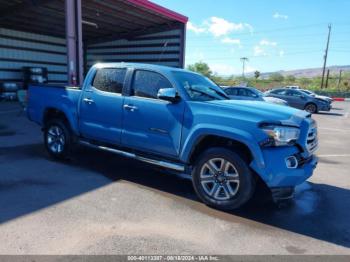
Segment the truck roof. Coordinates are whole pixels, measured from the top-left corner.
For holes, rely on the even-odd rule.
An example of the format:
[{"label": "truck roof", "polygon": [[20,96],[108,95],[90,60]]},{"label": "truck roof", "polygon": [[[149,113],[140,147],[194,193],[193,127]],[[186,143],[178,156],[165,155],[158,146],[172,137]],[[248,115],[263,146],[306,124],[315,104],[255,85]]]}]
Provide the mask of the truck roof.
[{"label": "truck roof", "polygon": [[143,69],[155,70],[158,71],[169,72],[178,71],[187,72],[189,71],[181,68],[178,68],[166,66],[153,64],[137,63],[118,62],[116,63],[98,63],[93,66],[93,67],[97,68],[120,67],[127,67]]}]

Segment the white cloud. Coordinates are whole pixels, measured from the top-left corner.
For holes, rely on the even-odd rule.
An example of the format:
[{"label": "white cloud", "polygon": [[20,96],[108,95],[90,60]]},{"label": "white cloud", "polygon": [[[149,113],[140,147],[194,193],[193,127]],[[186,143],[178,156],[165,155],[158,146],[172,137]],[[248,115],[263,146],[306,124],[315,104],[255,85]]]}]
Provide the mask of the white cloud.
[{"label": "white cloud", "polygon": [[214,35],[216,37],[224,36],[227,35],[232,32],[237,31],[242,31],[246,29],[247,29],[251,32],[253,31],[253,27],[250,24],[246,23],[234,23],[218,17],[212,17],[205,23],[208,27],[208,31]]},{"label": "white cloud", "polygon": [[226,20],[222,18],[215,17],[211,17],[210,20],[210,22],[208,22],[209,30],[215,37],[226,35],[234,30],[239,30],[239,26]]},{"label": "white cloud", "polygon": [[269,41],[265,39],[263,39],[258,43],[262,46],[277,46],[277,43],[275,42]]},{"label": "white cloud", "polygon": [[187,24],[187,30],[191,31],[197,34],[206,32],[206,28],[194,25],[193,23],[189,22]]},{"label": "white cloud", "polygon": [[227,76],[240,73],[240,69],[235,67],[231,65],[225,64],[209,64],[210,67],[213,72],[218,74],[221,75]]},{"label": "white cloud", "polygon": [[[254,29],[249,23],[241,23],[243,22],[237,23],[231,22],[223,18],[217,17],[210,17],[210,18],[206,20],[200,25],[196,25],[189,21],[187,24],[187,30],[190,31],[194,32],[195,34],[208,33],[212,34],[215,37],[223,37],[227,36],[232,32],[248,30],[251,33],[253,33]],[[233,42],[229,41],[223,39],[222,42],[225,43],[229,43],[234,44]]]},{"label": "white cloud", "polygon": [[205,55],[201,50],[197,49],[196,48],[193,52],[189,53],[188,52],[187,59],[187,60],[196,61],[196,62],[199,61],[204,61],[205,59]]},{"label": "white cloud", "polygon": [[255,31],[254,30],[253,26],[249,25],[251,24],[245,23],[244,24],[245,28],[247,28],[251,34]]},{"label": "white cloud", "polygon": [[266,56],[267,54],[264,49],[264,47],[263,49],[260,45],[256,45],[256,47],[255,45],[253,49],[254,53],[254,56]]},{"label": "white cloud", "polygon": [[285,52],[283,51],[285,50],[280,50],[279,52],[279,56],[282,57],[283,57]]},{"label": "white cloud", "polygon": [[228,37],[226,37],[222,39],[221,42],[227,44],[239,45],[240,47],[241,43],[241,40],[239,39],[235,39]]},{"label": "white cloud", "polygon": [[272,51],[272,53],[276,52],[277,46],[278,45],[277,42],[266,40],[268,39],[262,39],[258,44],[253,47],[254,56],[266,56],[271,54]]},{"label": "white cloud", "polygon": [[[232,65],[228,64],[220,63],[212,63],[214,64],[209,63],[209,66],[212,71],[217,74],[223,76],[239,75],[242,74],[242,69],[241,65],[236,67]],[[251,73],[257,70],[253,67],[248,64],[246,64],[245,71],[245,73]]]},{"label": "white cloud", "polygon": [[288,15],[277,13],[279,12],[277,12],[273,14],[273,18],[278,19],[284,19],[284,20],[288,19]]}]

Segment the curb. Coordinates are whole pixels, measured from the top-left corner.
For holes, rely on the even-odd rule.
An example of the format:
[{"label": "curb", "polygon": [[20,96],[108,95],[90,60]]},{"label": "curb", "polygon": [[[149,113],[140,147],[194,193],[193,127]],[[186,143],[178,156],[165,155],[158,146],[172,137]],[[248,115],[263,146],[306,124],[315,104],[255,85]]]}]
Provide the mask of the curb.
[{"label": "curb", "polygon": [[333,97],[333,100],[336,101],[343,101],[341,102],[345,101],[349,102],[350,100],[350,98],[345,98]]}]

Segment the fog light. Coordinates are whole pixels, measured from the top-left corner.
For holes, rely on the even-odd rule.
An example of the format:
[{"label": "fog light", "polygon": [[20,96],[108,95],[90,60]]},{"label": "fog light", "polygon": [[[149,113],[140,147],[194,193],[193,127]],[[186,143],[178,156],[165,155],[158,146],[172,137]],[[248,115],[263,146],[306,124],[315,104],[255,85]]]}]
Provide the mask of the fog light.
[{"label": "fog light", "polygon": [[287,168],[294,169],[298,167],[298,161],[296,157],[295,156],[291,156],[285,159],[285,160]]}]

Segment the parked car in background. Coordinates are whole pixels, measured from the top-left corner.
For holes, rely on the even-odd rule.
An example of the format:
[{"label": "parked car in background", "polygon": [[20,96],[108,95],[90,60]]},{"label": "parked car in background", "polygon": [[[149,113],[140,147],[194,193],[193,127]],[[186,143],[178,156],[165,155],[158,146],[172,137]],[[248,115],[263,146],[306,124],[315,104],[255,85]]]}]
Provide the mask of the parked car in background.
[{"label": "parked car in background", "polygon": [[295,89],[283,88],[271,90],[265,93],[266,96],[278,98],[282,99],[288,102],[289,105],[296,108],[304,110],[311,113],[316,113],[320,111],[330,111],[331,107],[331,103],[329,101],[312,96],[305,93],[300,90]]},{"label": "parked car in background", "polygon": [[284,88],[293,89],[301,89],[300,86],[294,86],[296,85],[292,86],[287,86]]},{"label": "parked car in background", "polygon": [[284,105],[288,105],[288,104],[285,100],[273,97],[269,97],[264,94],[264,93],[257,89],[252,87],[228,87],[224,89],[225,93],[231,98],[229,99],[240,100],[247,100],[260,101],[264,101],[270,103]]},{"label": "parked car in background", "polygon": [[303,91],[302,92],[315,97],[321,99],[325,100],[331,103],[333,102],[333,99],[331,97],[319,95],[309,90],[302,89],[299,91]]},{"label": "parked car in background", "polygon": [[77,143],[156,165],[160,167],[191,176],[194,188],[199,198],[206,204],[222,209],[232,209],[240,207],[252,197],[256,186],[262,183],[268,187],[275,201],[293,197],[294,187],[309,178],[317,164],[317,158],[314,153],[318,146],[316,121],[311,118],[309,113],[288,107],[261,102],[240,101],[230,100],[220,87],[203,76],[186,70],[156,65],[125,63],[113,63],[109,64],[97,64],[90,69],[81,88],[76,87],[29,85],[28,117],[42,127],[45,146],[50,155],[58,159],[65,159],[71,152],[72,147]]}]

